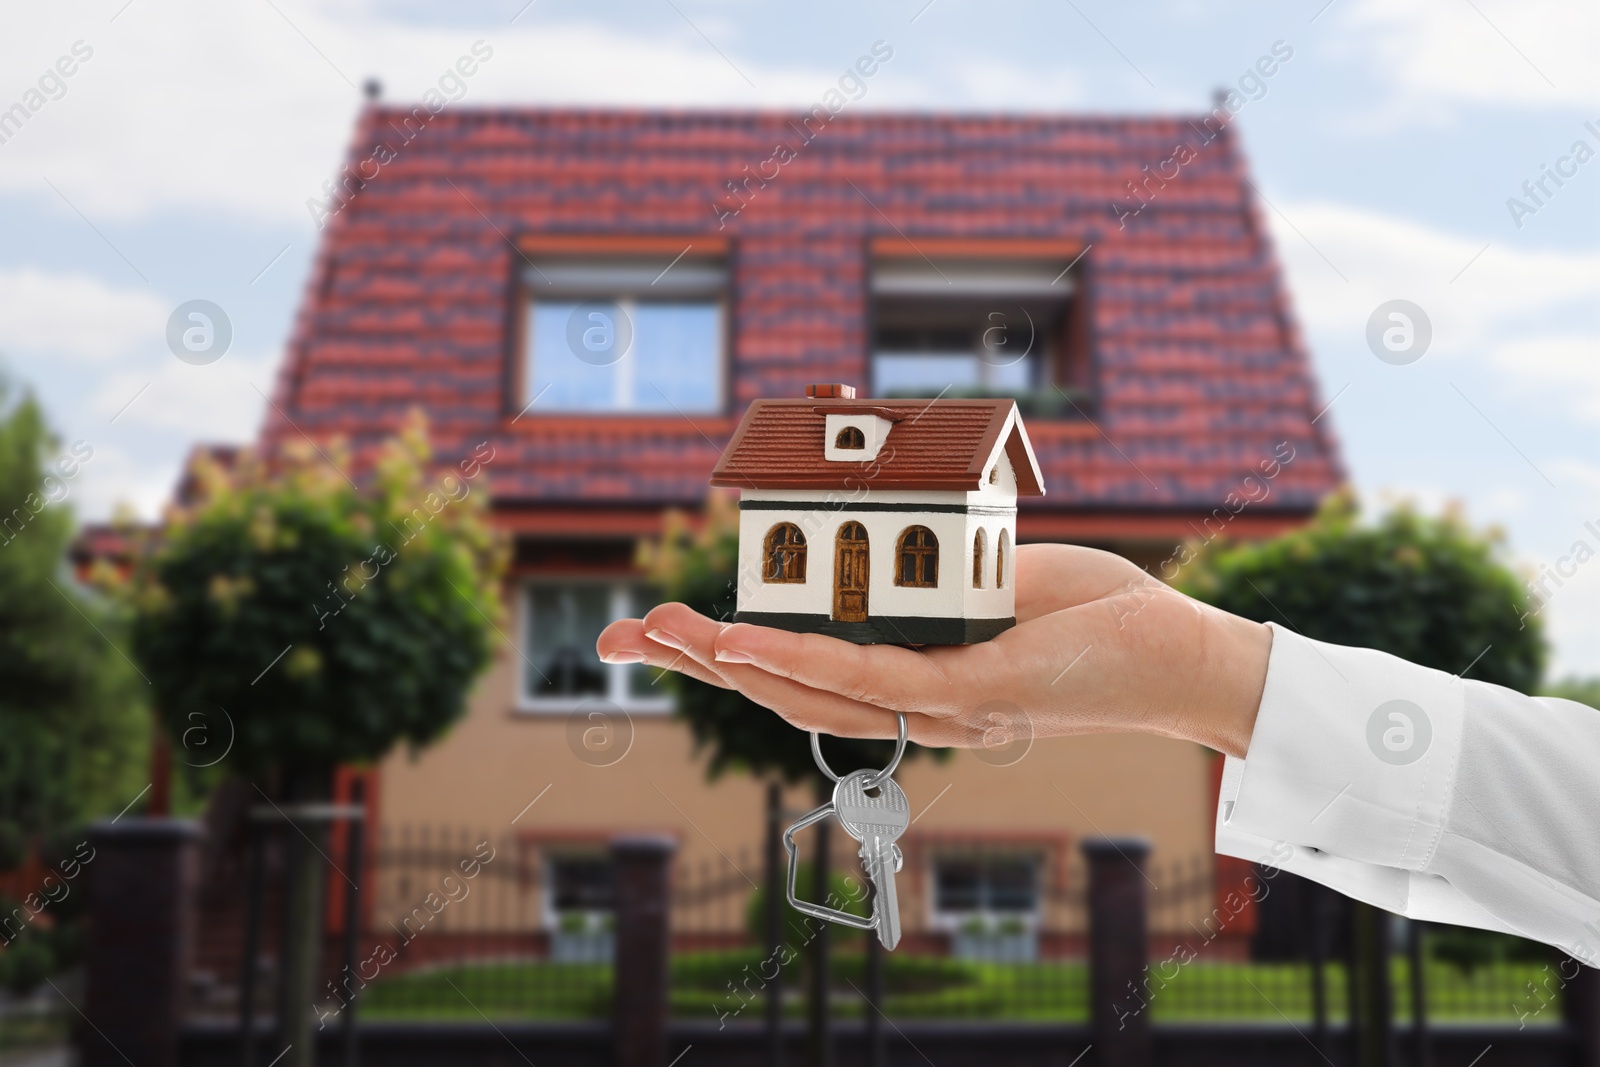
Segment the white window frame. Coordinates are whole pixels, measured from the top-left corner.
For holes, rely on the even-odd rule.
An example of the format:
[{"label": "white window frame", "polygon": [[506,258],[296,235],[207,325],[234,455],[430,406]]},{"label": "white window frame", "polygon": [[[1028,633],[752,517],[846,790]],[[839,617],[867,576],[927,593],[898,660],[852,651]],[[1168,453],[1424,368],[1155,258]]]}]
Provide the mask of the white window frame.
[{"label": "white window frame", "polygon": [[673,704],[670,694],[663,691],[659,697],[641,698],[628,692],[629,671],[643,669],[640,665],[600,664],[608,680],[604,695],[578,697],[540,698],[529,694],[529,679],[535,676],[534,668],[528,659],[528,643],[532,622],[529,600],[531,591],[536,587],[566,586],[597,586],[610,588],[610,617],[612,621],[632,616],[634,609],[633,595],[641,584],[636,578],[528,578],[517,585],[517,657],[515,708],[520,713],[530,715],[567,714],[577,710],[587,702],[598,699],[608,700],[625,712],[644,715],[663,715],[671,712]]}]

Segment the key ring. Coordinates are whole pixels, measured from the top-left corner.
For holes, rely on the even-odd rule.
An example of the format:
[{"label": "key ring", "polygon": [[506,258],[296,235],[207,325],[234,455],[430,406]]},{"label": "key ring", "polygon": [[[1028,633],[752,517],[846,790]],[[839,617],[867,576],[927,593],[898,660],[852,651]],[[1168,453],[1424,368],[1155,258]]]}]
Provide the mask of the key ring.
[{"label": "key ring", "polygon": [[[872,788],[893,775],[904,755],[908,737],[908,722],[905,713],[897,713],[898,726],[896,748],[889,763],[866,783],[866,788]],[[833,772],[826,762],[820,750],[820,740],[818,731],[810,731],[810,742],[811,750],[816,766],[828,779],[836,783],[840,781],[840,776]]]}]

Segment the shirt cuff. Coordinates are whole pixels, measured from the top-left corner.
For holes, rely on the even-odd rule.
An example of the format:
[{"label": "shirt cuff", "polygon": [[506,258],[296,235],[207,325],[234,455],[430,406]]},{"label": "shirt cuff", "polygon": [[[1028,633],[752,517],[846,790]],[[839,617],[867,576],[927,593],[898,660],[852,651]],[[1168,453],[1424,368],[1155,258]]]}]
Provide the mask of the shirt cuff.
[{"label": "shirt cuff", "polygon": [[1377,651],[1325,644],[1270,624],[1274,633],[1263,696],[1245,759],[1227,758],[1218,812],[1218,850],[1233,855],[1236,848],[1269,852],[1245,857],[1291,870],[1301,865],[1272,859],[1297,853],[1337,860],[1359,884],[1351,894],[1402,912],[1412,883],[1406,872],[1426,872],[1437,850],[1461,748],[1465,685],[1457,678]]}]

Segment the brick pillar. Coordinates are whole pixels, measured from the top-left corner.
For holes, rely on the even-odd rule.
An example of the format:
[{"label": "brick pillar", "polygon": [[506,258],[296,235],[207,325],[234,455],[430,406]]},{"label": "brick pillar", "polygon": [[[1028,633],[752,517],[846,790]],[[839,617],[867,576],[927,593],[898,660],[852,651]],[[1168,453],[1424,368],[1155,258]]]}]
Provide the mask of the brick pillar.
[{"label": "brick pillar", "polygon": [[665,836],[642,835],[615,838],[610,846],[615,865],[615,946],[614,991],[616,1067],[667,1067],[669,930],[669,865],[677,844]]},{"label": "brick pillar", "polygon": [[177,1062],[177,1038],[184,1019],[192,947],[200,831],[195,822],[156,818],[129,818],[92,827],[89,839],[94,854],[87,864],[89,902],[84,1013],[91,1025],[82,1027],[82,1067],[122,1067],[130,1061],[142,1067],[171,1067]]},{"label": "brick pillar", "polygon": [[1132,838],[1085,840],[1081,846],[1088,863],[1088,890],[1090,1019],[1098,1063],[1103,1067],[1150,1067],[1152,1060],[1148,995],[1144,982],[1147,954],[1148,901],[1144,867],[1150,848],[1148,841]]}]

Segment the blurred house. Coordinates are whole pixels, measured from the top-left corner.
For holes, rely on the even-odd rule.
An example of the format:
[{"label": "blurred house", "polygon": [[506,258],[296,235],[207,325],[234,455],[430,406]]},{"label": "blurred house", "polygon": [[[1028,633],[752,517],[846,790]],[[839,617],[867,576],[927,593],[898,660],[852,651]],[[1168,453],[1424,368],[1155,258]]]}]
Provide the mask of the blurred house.
[{"label": "blurred house", "polygon": [[[493,454],[476,483],[516,545],[500,654],[452,734],[420,754],[396,753],[373,775],[372,801],[382,826],[440,825],[515,832],[545,872],[551,925],[603,899],[602,846],[617,831],[669,832],[689,862],[759,850],[760,784],[737,774],[709,785],[690,736],[645,668],[600,664],[593,643],[606,623],[650,606],[634,564],[638,541],[659,531],[666,509],[700,507],[710,473],[746,405],[758,397],[802,397],[809,382],[853,383],[861,396],[1012,396],[1020,401],[1049,495],[1022,500],[1017,539],[1103,546],[1171,578],[1184,539],[1269,537],[1302,523],[1343,477],[1335,444],[1227,112],[1150,118],[508,108],[444,110],[419,128],[407,109],[373,104],[361,115],[335,196],[317,207],[327,226],[262,434],[263,446],[344,437],[360,465],[414,406],[427,410],[440,465],[455,465],[487,442]],[[1136,735],[1042,741],[907,765],[900,777],[920,816],[905,838],[904,906],[926,929],[955,928],[977,914],[1039,919],[1041,885],[1060,880],[1079,837],[1103,833],[1141,833],[1171,859],[1210,854],[1214,762],[1199,746]]]}]

